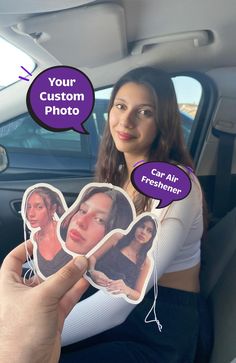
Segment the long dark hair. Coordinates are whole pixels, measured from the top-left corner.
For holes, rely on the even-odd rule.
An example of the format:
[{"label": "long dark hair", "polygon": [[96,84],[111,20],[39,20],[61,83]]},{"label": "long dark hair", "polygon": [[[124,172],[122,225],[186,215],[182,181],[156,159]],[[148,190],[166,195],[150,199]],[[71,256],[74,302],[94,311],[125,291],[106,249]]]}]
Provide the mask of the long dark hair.
[{"label": "long dark hair", "polygon": [[[166,72],[149,67],[140,67],[129,72],[119,79],[113,89],[108,110],[108,115],[112,109],[116,95],[120,88],[127,83],[131,82],[147,86],[153,94],[156,107],[156,112],[157,134],[151,146],[148,161],[160,161],[169,162],[189,166],[193,169],[193,163],[189,153],[185,145],[181,124],[181,120],[173,84],[171,78]],[[96,180],[100,182],[108,182],[123,187],[127,179],[128,175],[123,153],[117,150],[110,132],[109,121],[105,129],[101,144],[96,167]],[[134,201],[137,213],[140,213],[151,208],[151,200],[143,195],[138,194]]]},{"label": "long dark hair", "polygon": [[65,241],[68,227],[73,216],[77,213],[80,208],[81,204],[87,201],[91,197],[95,194],[102,193],[108,195],[112,200],[112,205],[110,213],[107,221],[105,227],[105,234],[112,230],[117,228],[126,229],[132,221],[134,216],[132,209],[128,200],[122,192],[116,189],[107,187],[102,187],[96,186],[87,189],[82,198],[80,202],[66,217],[62,222],[60,228],[60,233],[63,240]]},{"label": "long dark hair", "polygon": [[125,247],[128,246],[135,237],[135,235],[137,228],[141,226],[146,222],[150,222],[153,224],[153,228],[152,235],[151,239],[140,248],[137,258],[137,262],[136,263],[139,268],[141,267],[146,257],[147,253],[150,249],[152,247],[153,241],[156,235],[157,229],[156,224],[154,220],[151,216],[144,216],[134,225],[128,234],[121,238],[117,244],[117,246],[120,250]]},{"label": "long dark hair", "polygon": [[26,203],[25,206],[26,209],[25,212],[27,218],[27,206],[28,200],[33,194],[37,193],[42,199],[48,211],[52,208],[53,204],[56,207],[55,212],[59,218],[60,218],[65,211],[62,202],[58,194],[54,191],[47,187],[36,187],[35,189],[31,190],[31,191],[27,197]]}]

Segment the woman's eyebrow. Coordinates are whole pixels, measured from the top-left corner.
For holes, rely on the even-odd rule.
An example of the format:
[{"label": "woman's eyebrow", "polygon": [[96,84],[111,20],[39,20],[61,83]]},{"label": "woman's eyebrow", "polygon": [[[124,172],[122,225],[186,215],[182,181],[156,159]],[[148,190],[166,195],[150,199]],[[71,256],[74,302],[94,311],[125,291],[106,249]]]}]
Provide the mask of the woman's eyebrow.
[{"label": "woman's eyebrow", "polygon": [[146,103],[148,104],[143,104],[139,105],[140,107],[147,106],[153,108],[154,108],[156,107],[152,104]]},{"label": "woman's eyebrow", "polygon": [[89,209],[89,207],[93,207],[93,208],[96,213],[101,213],[105,215],[109,213],[108,212],[106,209],[102,209],[98,207],[94,207],[95,206],[88,203],[86,201],[82,203],[81,202],[80,208],[84,203]]},{"label": "woman's eyebrow", "polygon": [[27,203],[27,207],[29,207],[36,206],[36,207],[44,204],[42,202],[38,202],[36,203]]},{"label": "woman's eyebrow", "polygon": [[113,100],[115,101],[119,101],[126,102],[126,100],[122,98],[118,97],[117,97]]},{"label": "woman's eyebrow", "polygon": [[104,214],[104,215],[108,214],[108,211],[107,210],[97,209],[94,211],[97,213]]},{"label": "woman's eyebrow", "polygon": [[[143,104],[139,104],[138,107],[148,106],[149,107],[155,108],[155,105],[154,104],[146,103],[141,103]],[[114,103],[116,101],[120,101],[126,103],[128,102],[124,99],[119,97],[118,97],[114,99]]]}]

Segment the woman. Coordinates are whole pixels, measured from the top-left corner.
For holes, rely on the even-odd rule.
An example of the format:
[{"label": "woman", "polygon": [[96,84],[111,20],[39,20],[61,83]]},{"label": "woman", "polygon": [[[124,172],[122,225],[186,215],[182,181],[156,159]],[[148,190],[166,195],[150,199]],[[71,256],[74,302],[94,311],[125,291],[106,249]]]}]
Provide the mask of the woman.
[{"label": "woman", "polygon": [[151,261],[147,254],[151,248],[156,234],[156,225],[154,220],[151,216],[147,215],[139,219],[131,229],[128,234],[124,235],[120,233],[116,233],[117,237],[115,240],[105,242],[89,259],[89,273],[88,275],[96,285],[104,287],[109,292],[115,295],[120,294],[124,294],[128,299],[139,301],[142,294],[142,291],[150,271],[151,267]]},{"label": "woman", "polygon": [[82,191],[82,197],[79,196],[79,203],[75,202],[75,206],[73,205],[69,213],[61,222],[60,231],[61,237],[64,242],[64,248],[68,253],[85,255],[94,248],[108,232],[117,228],[126,229],[133,219],[135,214],[135,212],[131,204],[122,191],[118,188],[95,184],[97,185],[86,188],[85,192]]},{"label": "woman", "polygon": [[56,272],[58,269],[69,261],[71,257],[63,251],[59,240],[57,236],[57,224],[59,217],[65,212],[65,203],[62,198],[63,198],[56,189],[52,190],[51,188],[44,186],[34,186],[27,194],[25,201],[25,214],[27,223],[32,232],[31,234],[31,238],[35,243],[36,247],[34,250],[34,258],[40,277],[45,278]]},{"label": "woman", "polygon": [[[156,209],[158,202],[139,194],[132,185],[130,177],[134,165],[141,160],[170,162],[183,167],[193,167],[192,162],[183,140],[180,117],[174,89],[171,79],[165,72],[146,67],[142,67],[128,72],[114,86],[108,112],[109,118],[102,142],[97,165],[97,180],[110,182],[125,188],[135,204],[137,212],[152,211],[160,224],[160,232],[154,255],[158,281],[158,296],[156,306],[156,313],[163,327],[162,332],[158,331],[156,324],[145,324],[144,319],[153,303],[153,289],[149,292],[138,306],[129,303],[123,299],[114,299],[100,291],[78,304],[66,321],[63,336],[63,343],[67,344],[96,335],[76,347],[77,351],[63,354],[61,362],[80,360],[84,362],[172,362],[193,362],[197,341],[199,325],[198,307],[199,291],[200,243],[203,230],[202,192],[198,181],[194,174],[188,171],[191,182],[191,191],[185,199],[177,201],[162,209]],[[148,289],[155,283],[151,277]]]}]

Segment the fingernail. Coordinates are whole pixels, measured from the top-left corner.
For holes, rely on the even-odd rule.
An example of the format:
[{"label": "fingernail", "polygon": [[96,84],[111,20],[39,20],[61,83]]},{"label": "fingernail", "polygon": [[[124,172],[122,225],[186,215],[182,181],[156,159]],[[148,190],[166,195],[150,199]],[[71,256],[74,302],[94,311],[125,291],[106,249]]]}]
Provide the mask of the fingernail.
[{"label": "fingernail", "polygon": [[86,258],[82,256],[78,256],[80,257],[76,257],[74,260],[74,264],[78,267],[79,270],[84,271],[85,271],[88,265],[88,262]]}]

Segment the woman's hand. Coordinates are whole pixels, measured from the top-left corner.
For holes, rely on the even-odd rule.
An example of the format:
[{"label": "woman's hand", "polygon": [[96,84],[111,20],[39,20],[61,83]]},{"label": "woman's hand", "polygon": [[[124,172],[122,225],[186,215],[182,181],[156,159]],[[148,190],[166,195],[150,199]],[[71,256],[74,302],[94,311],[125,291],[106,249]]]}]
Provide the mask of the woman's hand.
[{"label": "woman's hand", "polygon": [[92,279],[97,285],[105,287],[108,286],[108,285],[112,280],[107,277],[103,272],[95,270],[90,270],[89,273]]},{"label": "woman's hand", "polygon": [[[79,257],[69,263],[47,280],[35,287],[26,286],[22,281],[21,275],[22,265],[26,258],[24,244],[21,244],[9,254],[3,262],[0,274],[0,357],[1,363],[9,362],[14,363],[54,363],[58,362],[60,351],[60,336],[65,318],[77,302],[80,296],[80,292],[77,288],[78,281],[86,270],[87,264],[87,260],[83,257]],[[32,246],[28,244],[29,253],[32,253]]]},{"label": "woman's hand", "polygon": [[129,294],[131,289],[126,285],[122,279],[118,279],[120,280],[112,280],[108,283],[107,287],[107,291],[108,291],[115,295],[118,294],[124,293],[127,297]]},{"label": "woman's hand", "polygon": [[125,294],[126,296],[127,297],[132,300],[138,300],[140,297],[140,292],[137,290],[133,289],[126,285],[124,281],[121,279],[117,280],[111,280],[106,289],[107,289],[107,291],[115,295],[121,294]]}]

